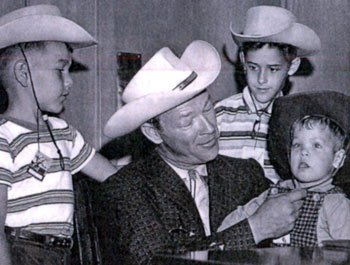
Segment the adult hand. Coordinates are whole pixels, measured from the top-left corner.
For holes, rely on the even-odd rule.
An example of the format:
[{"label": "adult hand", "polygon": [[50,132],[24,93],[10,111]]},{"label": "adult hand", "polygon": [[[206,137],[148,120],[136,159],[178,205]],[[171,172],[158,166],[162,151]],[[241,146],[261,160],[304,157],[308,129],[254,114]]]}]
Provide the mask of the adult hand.
[{"label": "adult hand", "polygon": [[299,214],[299,210],[303,203],[302,199],[306,197],[306,190],[301,189],[297,189],[290,192],[276,195],[269,196],[266,200],[253,215],[248,218],[248,221],[252,230],[256,244],[265,239],[272,238],[277,238],[282,236],[286,234],[293,229],[295,221]]}]

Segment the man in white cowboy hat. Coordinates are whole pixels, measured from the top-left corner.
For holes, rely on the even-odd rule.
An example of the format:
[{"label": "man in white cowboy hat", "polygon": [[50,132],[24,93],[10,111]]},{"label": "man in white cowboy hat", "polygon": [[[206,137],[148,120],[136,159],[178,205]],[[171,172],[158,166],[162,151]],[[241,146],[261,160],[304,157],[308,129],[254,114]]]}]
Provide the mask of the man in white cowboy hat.
[{"label": "man in white cowboy hat", "polygon": [[242,93],[237,94],[223,100],[216,105],[217,124],[220,132],[219,147],[219,154],[240,158],[255,158],[264,169],[265,176],[275,183],[280,179],[270,161],[266,145],[268,126],[274,100],[283,95],[284,88],[288,87],[288,78],[298,70],[300,63],[300,58],[317,53],[321,47],[320,39],[314,31],[308,27],[297,22],[296,17],[286,9],[274,6],[258,6],[248,9],[246,16],[244,31],[238,26],[231,24],[231,30],[234,42],[240,47],[239,54],[244,70],[247,84]]},{"label": "man in white cowboy hat", "polygon": [[[180,58],[176,57],[167,46],[158,51],[133,78],[124,91],[123,100],[127,103],[111,117],[105,127],[105,134],[111,137],[119,137],[141,127],[142,133],[157,146],[149,156],[136,161],[112,176],[95,190],[94,211],[100,234],[101,251],[103,261],[112,264],[149,264],[155,253],[160,252],[196,250],[212,248],[251,248],[264,239],[285,233],[291,229],[304,193],[299,190],[279,198],[269,200],[251,217],[233,225],[229,225],[221,233],[216,232],[225,216],[257,195],[269,185],[269,181],[264,177],[262,169],[254,159],[246,160],[218,156],[218,133],[213,105],[206,89],[218,76],[221,66],[220,58],[215,48],[206,42],[198,40],[191,43]],[[277,214],[281,214],[277,220]]]},{"label": "man in white cowboy hat", "polygon": [[71,49],[87,47],[98,43],[90,34],[74,22],[63,17],[57,7],[49,5],[37,5],[19,9],[0,17],[0,84],[7,92],[9,101],[8,108],[1,117],[0,130],[0,264],[10,264],[10,257],[6,239],[10,244],[12,264],[69,264],[70,252],[72,245],[74,200],[72,181],[72,175],[80,170],[98,181],[102,181],[117,171],[109,161],[94,151],[92,147],[86,143],[79,132],[62,119],[47,116],[46,112],[58,114],[63,110],[64,102],[73,83],[69,71],[72,60]]}]

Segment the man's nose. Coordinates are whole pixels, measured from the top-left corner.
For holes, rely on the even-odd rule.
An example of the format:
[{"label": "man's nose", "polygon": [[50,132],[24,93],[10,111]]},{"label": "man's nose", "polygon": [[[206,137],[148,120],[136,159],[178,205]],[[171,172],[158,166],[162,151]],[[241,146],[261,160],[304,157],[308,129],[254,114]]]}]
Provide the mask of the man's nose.
[{"label": "man's nose", "polygon": [[210,118],[205,116],[206,115],[201,115],[201,123],[202,131],[204,131],[206,133],[214,133],[216,130],[216,124],[214,119],[213,122]]},{"label": "man's nose", "polygon": [[258,80],[259,84],[265,84],[267,81],[267,71],[263,69],[262,68],[259,72]]}]

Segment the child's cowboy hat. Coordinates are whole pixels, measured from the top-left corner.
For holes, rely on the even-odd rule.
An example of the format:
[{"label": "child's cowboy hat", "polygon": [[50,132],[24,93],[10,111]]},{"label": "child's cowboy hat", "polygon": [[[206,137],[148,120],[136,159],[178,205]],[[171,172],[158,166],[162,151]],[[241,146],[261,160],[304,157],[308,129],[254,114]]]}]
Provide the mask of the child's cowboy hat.
[{"label": "child's cowboy hat", "polygon": [[56,6],[48,5],[35,5],[21,8],[0,17],[0,49],[19,43],[41,41],[56,41],[68,43],[73,48],[78,48],[87,47],[96,44],[97,42],[89,33],[76,23],[62,16],[60,11]]},{"label": "child's cowboy hat", "polygon": [[[289,164],[289,149],[291,142],[291,135],[290,135],[292,126],[295,121],[308,115],[314,115],[325,116],[329,118],[341,127],[348,136],[350,132],[350,121],[349,117],[350,109],[350,96],[334,91],[318,91],[316,92],[308,92],[293,94],[276,99],[274,103],[270,121],[269,120],[268,143],[268,147],[270,159],[279,175],[283,179],[288,179],[292,177]],[[348,170],[349,164],[349,159],[346,159],[343,168],[337,173],[337,178],[341,171]]]},{"label": "child's cowboy hat", "polygon": [[104,133],[110,137],[119,137],[131,132],[152,118],[183,103],[198,94],[211,84],[218,77],[221,67],[221,62],[219,54],[213,46],[204,41],[196,40],[191,43],[185,50],[181,58],[178,58],[169,48],[165,47],[158,51],[136,74],[126,87],[124,92],[122,98],[126,105],[113,114],[107,123],[104,129]]},{"label": "child's cowboy hat", "polygon": [[250,8],[247,12],[245,26],[242,34],[236,32],[242,32],[241,29],[232,28],[234,26],[231,22],[231,30],[234,40],[238,46],[245,42],[267,42],[288,44],[298,48],[297,56],[301,57],[311,55],[317,52],[321,49],[321,42],[317,34],[310,28],[302,24],[296,22],[296,17],[289,11],[283,8],[272,6],[258,6]]}]

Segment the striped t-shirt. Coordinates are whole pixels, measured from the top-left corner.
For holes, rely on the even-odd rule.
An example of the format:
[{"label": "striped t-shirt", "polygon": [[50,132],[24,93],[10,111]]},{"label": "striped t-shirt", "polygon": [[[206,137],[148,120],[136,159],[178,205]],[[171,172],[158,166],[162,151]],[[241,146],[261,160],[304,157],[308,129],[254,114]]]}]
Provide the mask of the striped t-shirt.
[{"label": "striped t-shirt", "polygon": [[[46,128],[41,126],[38,134],[35,125],[1,116],[0,123],[0,184],[8,185],[8,205],[5,226],[16,227],[35,233],[69,237],[73,234],[73,223],[74,201],[72,175],[85,166],[95,153],[94,149],[86,143],[79,132],[62,119],[50,117],[49,122],[54,137],[63,157],[64,165],[64,170],[61,169],[59,157],[56,149]],[[41,180],[27,172],[29,166],[38,152],[39,147],[40,152],[50,158],[51,162],[45,177]],[[38,146],[38,135],[40,140]]]},{"label": "striped t-shirt", "polygon": [[216,104],[215,108],[218,128],[220,132],[219,145],[219,154],[231,157],[247,159],[248,158],[253,158],[257,160],[264,169],[265,175],[270,180],[275,183],[280,179],[270,162],[270,161],[266,147],[268,127],[268,123],[271,115],[272,107],[271,103],[266,110],[262,109],[256,111],[252,98],[247,87],[245,87],[242,93],[236,94],[221,101]]}]

